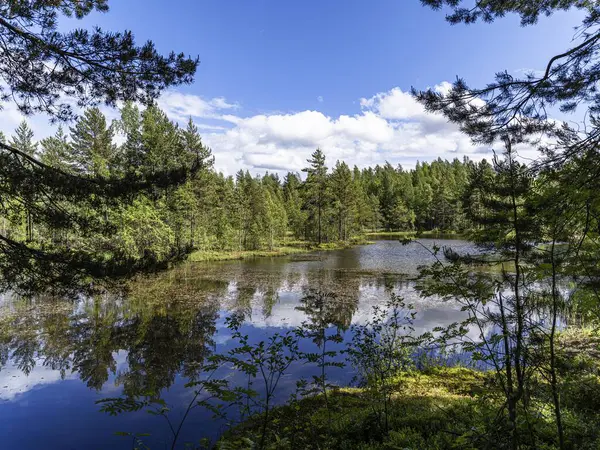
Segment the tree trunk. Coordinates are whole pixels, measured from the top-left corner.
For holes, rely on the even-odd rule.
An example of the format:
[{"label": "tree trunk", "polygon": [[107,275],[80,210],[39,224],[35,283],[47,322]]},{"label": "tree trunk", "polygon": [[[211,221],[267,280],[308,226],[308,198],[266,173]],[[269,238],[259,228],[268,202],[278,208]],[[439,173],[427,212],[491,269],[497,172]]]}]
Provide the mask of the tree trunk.
[{"label": "tree trunk", "polygon": [[518,447],[517,411],[516,405],[516,401],[514,393],[514,386],[512,362],[512,355],[508,325],[504,306],[502,293],[499,293],[499,303],[503,332],[504,356],[504,360],[506,376],[506,391],[505,391],[511,431],[511,449],[516,450]]},{"label": "tree trunk", "polygon": [[322,242],[321,225],[321,211],[322,209],[321,204],[319,204],[318,209],[318,243],[320,246]]},{"label": "tree trunk", "polygon": [[196,215],[192,214],[190,222],[190,243],[191,247],[194,247],[195,243],[195,216]]},{"label": "tree trunk", "polygon": [[564,450],[565,446],[564,439],[564,432],[562,422],[562,417],[560,401],[560,396],[556,366],[555,335],[556,335],[558,308],[558,295],[556,283],[555,239],[552,243],[551,254],[552,278],[552,325],[549,339],[550,353],[550,381],[553,399],[555,414],[557,431],[559,440],[559,449]]}]

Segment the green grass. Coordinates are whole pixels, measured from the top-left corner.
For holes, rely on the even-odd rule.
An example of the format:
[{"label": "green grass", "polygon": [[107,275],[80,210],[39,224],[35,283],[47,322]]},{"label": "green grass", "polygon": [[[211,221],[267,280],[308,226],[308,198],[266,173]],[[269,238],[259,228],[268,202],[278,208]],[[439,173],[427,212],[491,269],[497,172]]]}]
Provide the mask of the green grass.
[{"label": "green grass", "polygon": [[[271,415],[266,449],[361,449],[365,450],[406,449],[422,450],[500,448],[505,445],[509,430],[506,418],[502,415],[503,395],[492,372],[482,372],[462,367],[437,367],[418,372],[409,372],[393,379],[395,386],[389,411],[389,426],[387,434],[382,427],[373,398],[366,389],[344,388],[329,392],[329,410],[321,396],[310,397],[275,409]],[[569,449],[599,449],[600,439],[596,431],[600,423],[600,415],[597,408],[600,403],[600,377],[588,375],[585,383],[571,382],[564,393],[563,417]],[[536,427],[536,443],[524,443],[522,448],[557,449],[553,410],[545,384],[541,379],[537,389],[539,396],[531,400],[533,409],[540,413],[530,417],[531,424],[523,423],[522,436],[527,440],[528,426]],[[220,448],[255,448],[261,436],[261,415],[229,431],[222,439]]]},{"label": "green grass", "polygon": [[413,236],[428,237],[449,236],[460,237],[464,236],[464,233],[453,231],[420,231],[422,232],[414,231],[373,231],[365,233],[365,236],[369,237],[375,236],[398,237],[408,237]]},{"label": "green grass", "polygon": [[216,251],[212,250],[204,251],[196,251],[191,254],[188,259],[193,262],[214,261],[239,260],[263,257],[276,257],[302,253],[306,253],[308,249],[304,249],[297,247],[291,247],[285,246],[283,247],[279,247],[272,250],[224,251]]},{"label": "green grass", "polygon": [[336,242],[323,243],[319,245],[299,240],[286,241],[284,245],[276,247],[272,250],[256,250],[234,251],[199,250],[192,253],[188,258],[189,261],[196,262],[216,261],[241,260],[268,257],[278,257],[299,254],[304,254],[319,251],[325,251],[338,250],[355,246],[371,244],[372,242],[362,238],[353,238],[352,240],[345,242],[344,241]]},{"label": "green grass", "polygon": [[[483,388],[487,376],[479,372],[462,368],[445,368],[405,375],[394,380],[397,384],[391,407],[390,435],[385,439],[373,411],[373,404],[366,391],[355,388],[342,388],[331,393],[329,398],[330,412],[326,409],[322,396],[303,399],[299,403],[278,408],[273,413],[270,434],[271,442],[279,440],[285,443],[267,448],[298,449],[311,448],[334,449],[403,449],[450,448],[456,437],[455,433],[467,432],[469,424],[449,426],[449,417],[455,416],[465,418],[481,417],[481,407],[475,397]],[[258,439],[260,417],[233,430],[222,439],[227,443],[223,448],[249,448],[247,438],[256,443]],[[453,433],[444,433],[449,429]]]}]

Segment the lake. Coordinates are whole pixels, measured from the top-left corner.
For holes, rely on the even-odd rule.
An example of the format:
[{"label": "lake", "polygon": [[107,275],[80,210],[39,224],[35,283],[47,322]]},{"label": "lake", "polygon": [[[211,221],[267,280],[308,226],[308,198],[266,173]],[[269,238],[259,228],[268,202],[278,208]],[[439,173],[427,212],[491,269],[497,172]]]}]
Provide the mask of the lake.
[{"label": "lake", "polygon": [[[434,261],[428,250],[416,242],[405,246],[394,240],[378,240],[374,244],[341,250],[286,257],[212,263],[188,263],[161,275],[135,281],[128,293],[70,300],[46,298],[22,299],[0,296],[0,444],[3,449],[131,449],[131,438],[116,436],[115,432],[151,433],[144,441],[152,448],[164,448],[170,434],[165,420],[142,411],[113,416],[100,412],[96,400],[124,395],[138,396],[148,392],[157,392],[172,408],[171,417],[177,422],[193,394],[184,386],[207,355],[235,347],[224,320],[235,311],[245,316],[243,331],[255,340],[299,326],[307,317],[298,308],[308,288],[336,293],[336,320],[342,329],[365,322],[371,315],[373,307],[386,301],[393,291],[413,303],[417,314],[414,326],[416,333],[460,321],[465,316],[454,303],[420,298],[414,290],[412,281],[420,266]],[[180,442],[218,436],[222,426],[201,409],[193,410],[185,423]],[[294,389],[296,380],[311,375],[314,368],[299,364],[283,379],[276,398],[282,402]],[[473,245],[461,240],[421,239],[423,246],[450,246],[459,252],[475,252]],[[331,369],[330,380],[347,385],[352,379],[351,368]]]}]

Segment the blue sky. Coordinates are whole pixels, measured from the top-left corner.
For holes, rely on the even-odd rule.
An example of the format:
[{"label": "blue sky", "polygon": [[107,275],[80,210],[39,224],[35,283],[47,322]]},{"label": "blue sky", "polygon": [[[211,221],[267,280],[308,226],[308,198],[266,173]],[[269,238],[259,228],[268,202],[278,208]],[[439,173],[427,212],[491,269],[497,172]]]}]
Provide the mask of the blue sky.
[{"label": "blue sky", "polygon": [[[324,149],[331,165],[339,158],[361,166],[389,161],[410,167],[418,160],[482,155],[487,149],[476,149],[451,126],[438,118],[424,114],[406,93],[411,87],[424,88],[439,85],[460,75],[473,85],[485,84],[499,69],[515,73],[527,69],[542,69],[549,58],[568,47],[582,16],[576,10],[542,19],[537,26],[522,28],[516,16],[508,16],[492,24],[452,26],[445,22],[443,12],[423,8],[418,0],[334,0],[322,1],[227,0],[191,1],[126,0],[108,2],[112,10],[106,14],[95,13],[82,21],[84,26],[98,25],[111,30],[131,29],[138,40],[152,39],[160,51],[181,51],[201,59],[195,83],[167,93],[160,103],[174,120],[183,120],[190,115],[201,128],[205,141],[213,148],[219,169],[232,173],[239,168],[247,168],[256,173],[266,170],[299,170],[307,156],[318,145]],[[40,134],[49,132],[42,124],[33,122]]]}]

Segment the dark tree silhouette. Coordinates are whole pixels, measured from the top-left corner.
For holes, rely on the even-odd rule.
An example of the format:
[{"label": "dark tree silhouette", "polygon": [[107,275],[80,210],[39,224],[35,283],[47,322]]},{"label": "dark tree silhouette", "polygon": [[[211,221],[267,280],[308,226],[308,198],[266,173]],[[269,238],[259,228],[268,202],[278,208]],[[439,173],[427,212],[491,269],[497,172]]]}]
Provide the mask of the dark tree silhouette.
[{"label": "dark tree silhouette", "polygon": [[[514,142],[526,140],[539,144],[539,136],[561,136],[566,130],[550,119],[549,110],[558,109],[563,112],[572,112],[579,107],[587,109],[588,122],[584,135],[563,152],[563,158],[596,145],[600,136],[597,117],[600,106],[600,97],[598,93],[600,41],[600,7],[596,2],[576,0],[529,0],[511,1],[497,0],[477,1],[473,7],[462,6],[465,2],[458,0],[422,0],[422,3],[436,9],[449,7],[451,11],[445,18],[452,24],[464,23],[468,24],[478,21],[491,22],[510,13],[519,15],[523,26],[536,24],[540,16],[547,16],[557,11],[577,8],[585,11],[586,15],[575,37],[576,45],[551,58],[540,73],[532,72],[522,77],[517,77],[504,70],[496,74],[495,81],[482,88],[472,88],[462,79],[457,79],[448,93],[440,93],[432,90],[422,91],[413,90],[413,94],[430,111],[443,113],[449,120],[458,124],[475,142],[489,144],[509,135]],[[545,148],[553,159],[559,158],[551,149]]]},{"label": "dark tree silhouette", "polygon": [[164,56],[158,54],[150,40],[141,46],[136,45],[132,32],[112,33],[96,28],[92,31],[77,29],[64,33],[57,30],[60,16],[83,18],[93,11],[108,12],[107,0],[40,0],[32,1],[10,0],[0,4],[0,76],[6,86],[1,92],[3,101],[15,101],[20,111],[26,115],[34,113],[48,113],[54,120],[65,120],[74,118],[75,112],[64,96],[76,99],[78,107],[87,107],[102,103],[113,106],[119,101],[140,101],[145,103],[157,97],[166,87],[192,82],[199,60],[187,58],[183,53]]},{"label": "dark tree silhouette", "polygon": [[[13,102],[24,116],[45,112],[53,122],[73,120],[76,116],[73,99],[79,108],[103,104],[114,107],[118,101],[152,102],[165,88],[192,82],[199,60],[174,53],[164,56],[158,54],[151,40],[138,47],[130,31],[118,33],[107,32],[97,28],[93,30],[77,29],[67,32],[58,31],[58,22],[61,17],[82,18],[94,11],[108,12],[107,0],[41,0],[31,1],[9,0],[0,4],[0,76],[3,85],[0,89],[0,101]],[[85,205],[100,211],[109,203],[129,201],[142,192],[182,184],[198,167],[198,162],[164,171],[149,173],[127,173],[120,177],[76,176],[48,166],[15,146],[0,142],[0,215],[7,216],[17,210],[26,211],[29,229],[40,224],[53,229],[69,229],[85,234],[111,231],[109,224],[75,213],[67,204]],[[32,242],[33,230],[25,242],[0,234],[0,251],[1,287],[28,291],[49,285],[75,287],[93,276],[108,279],[153,267],[164,266],[165,261],[122,261],[116,255],[108,261],[104,256],[63,248],[45,248]]]}]

